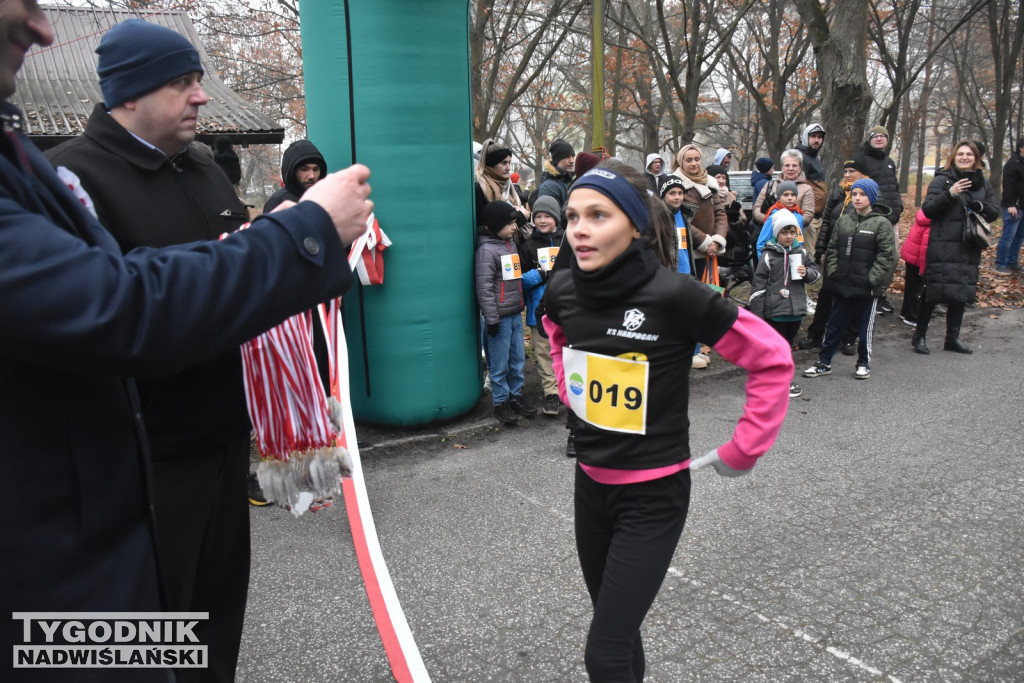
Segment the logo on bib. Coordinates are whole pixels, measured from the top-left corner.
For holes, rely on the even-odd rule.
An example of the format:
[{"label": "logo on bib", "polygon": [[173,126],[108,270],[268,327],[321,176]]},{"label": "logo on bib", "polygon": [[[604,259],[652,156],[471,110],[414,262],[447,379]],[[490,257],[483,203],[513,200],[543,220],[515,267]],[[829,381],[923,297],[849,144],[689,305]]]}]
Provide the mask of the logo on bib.
[{"label": "logo on bib", "polygon": [[638,309],[631,309],[625,313],[624,319],[622,324],[625,329],[629,331],[635,331],[643,324],[645,317],[643,313]]},{"label": "logo on bib", "polygon": [[578,373],[572,373],[569,378],[569,389],[574,395],[579,396],[583,394],[584,388],[584,384],[582,376]]}]

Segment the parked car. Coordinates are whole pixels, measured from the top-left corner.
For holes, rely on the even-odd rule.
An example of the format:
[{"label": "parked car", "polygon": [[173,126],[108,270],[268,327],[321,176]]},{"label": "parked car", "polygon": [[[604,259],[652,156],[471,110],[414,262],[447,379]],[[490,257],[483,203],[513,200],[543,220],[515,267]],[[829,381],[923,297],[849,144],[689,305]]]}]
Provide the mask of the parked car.
[{"label": "parked car", "polygon": [[[746,211],[748,218],[752,212],[753,190],[751,182],[751,171],[746,171],[731,171],[728,173],[731,190],[737,193],[737,199],[741,204],[743,211]],[[777,173],[773,176],[777,179],[781,176]]]}]

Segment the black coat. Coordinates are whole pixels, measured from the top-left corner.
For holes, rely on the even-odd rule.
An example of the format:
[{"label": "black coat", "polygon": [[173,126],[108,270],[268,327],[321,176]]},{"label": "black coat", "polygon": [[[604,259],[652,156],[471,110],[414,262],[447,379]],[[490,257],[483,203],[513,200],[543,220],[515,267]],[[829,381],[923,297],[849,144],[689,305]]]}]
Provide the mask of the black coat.
[{"label": "black coat", "polygon": [[[159,251],[141,250],[122,256],[116,242],[74,197],[33,144],[18,134],[24,157],[0,135],[0,328],[0,478],[5,484],[5,521],[0,526],[0,544],[7,556],[0,567],[0,646],[5,647],[0,679],[11,679],[12,642],[21,642],[21,624],[10,619],[12,611],[145,612],[161,610],[147,468],[146,441],[133,376],[154,376],[211,359],[290,315],[343,292],[352,281],[344,249],[326,213],[312,205],[255,221],[252,229],[232,238],[232,246],[186,245]],[[94,674],[93,680],[167,680],[166,670],[120,669]],[[13,116],[13,108],[4,105],[3,114]],[[316,244],[315,256],[305,245]]]},{"label": "black coat", "polygon": [[[922,210],[931,221],[924,276],[927,300],[931,302],[947,302],[966,303],[974,301],[979,274],[981,251],[965,245],[962,238],[966,217],[965,209],[961,197],[952,197],[948,190],[961,176],[955,170],[944,169],[939,171],[929,186]],[[981,201],[980,213],[990,221],[998,217],[999,212],[990,183],[982,177],[979,171],[972,189],[963,194],[968,201]]]},{"label": "black coat", "polygon": [[1002,195],[1000,205],[1004,207],[1016,207],[1024,210],[1024,157],[1018,154],[1013,154],[1004,165],[1002,177]]},{"label": "black coat", "polygon": [[[103,105],[96,105],[83,135],[49,150],[46,155],[55,166],[65,166],[78,175],[93,200],[99,220],[115,238],[124,253],[141,246],[159,247],[218,238],[222,233],[234,231],[247,220],[247,212],[221,169],[205,154],[193,148],[171,160],[163,154],[142,144],[107,113]],[[236,348],[214,360],[157,380],[139,383],[148,434],[156,457],[192,443],[228,438],[245,438],[250,430],[242,382],[240,353]]]},{"label": "black coat", "polygon": [[894,161],[882,150],[874,149],[868,140],[862,144],[860,151],[864,154],[869,170],[867,175],[879,185],[879,200],[892,210],[888,219],[894,225],[898,222],[903,210],[903,204]]},{"label": "black coat", "polygon": [[321,178],[328,173],[327,165],[323,156],[313,143],[304,139],[292,143],[286,150],[282,158],[281,172],[283,187],[273,194],[264,205],[263,212],[268,213],[283,202],[288,201],[298,202],[306,189],[296,179],[295,173],[298,167],[307,163],[316,163],[320,165],[321,171]]}]

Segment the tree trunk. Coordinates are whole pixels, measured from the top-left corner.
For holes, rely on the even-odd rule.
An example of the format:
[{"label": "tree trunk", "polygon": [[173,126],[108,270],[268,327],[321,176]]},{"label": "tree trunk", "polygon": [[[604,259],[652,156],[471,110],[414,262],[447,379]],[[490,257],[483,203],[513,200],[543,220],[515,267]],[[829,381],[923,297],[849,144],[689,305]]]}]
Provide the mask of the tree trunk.
[{"label": "tree trunk", "polygon": [[834,30],[830,27],[820,0],[794,0],[794,4],[808,28],[815,54],[818,75],[823,89],[821,119],[829,124],[829,145],[824,146],[821,155],[827,178],[838,178],[842,162],[861,141],[865,132],[872,96],[866,73],[867,49],[868,0],[843,0],[837,3],[833,16],[833,25],[841,28]]}]

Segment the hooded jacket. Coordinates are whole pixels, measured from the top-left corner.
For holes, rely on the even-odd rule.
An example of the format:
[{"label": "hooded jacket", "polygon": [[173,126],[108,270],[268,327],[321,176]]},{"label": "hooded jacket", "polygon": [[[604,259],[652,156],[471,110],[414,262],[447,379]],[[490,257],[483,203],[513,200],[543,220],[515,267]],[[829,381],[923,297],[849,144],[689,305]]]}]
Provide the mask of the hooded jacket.
[{"label": "hooded jacket", "polygon": [[[937,173],[930,185],[921,210],[931,221],[926,257],[926,266],[922,274],[927,285],[926,294],[928,301],[968,303],[974,300],[979,276],[980,250],[968,248],[962,239],[966,213],[960,197],[952,197],[948,190],[960,177],[968,177],[952,169],[943,169]],[[980,202],[980,213],[988,220],[995,220],[999,215],[991,185],[978,171],[974,175],[975,180],[971,189],[965,192],[967,201]]]},{"label": "hooded jacket", "polygon": [[[795,242],[793,248],[787,249],[778,243],[774,237],[766,243],[759,259],[751,285],[751,294],[747,308],[754,314],[763,319],[807,315],[807,298],[805,286],[818,280],[820,273],[815,264],[811,261],[807,251]],[[792,280],[790,258],[793,254],[800,254],[807,273],[802,279]]]},{"label": "hooded jacket", "polygon": [[824,170],[818,157],[820,149],[812,149],[809,144],[809,137],[811,133],[820,132],[818,133],[826,134],[824,129],[820,124],[814,123],[806,126],[801,135],[800,144],[795,148],[803,154],[803,168],[807,181],[825,181]]},{"label": "hooded jacket", "polygon": [[[660,182],[664,175],[664,161],[658,153],[652,153],[647,155],[646,159],[645,172],[649,187],[653,192],[657,193],[660,188]],[[662,168],[657,174],[651,173],[650,166],[656,160],[662,161]]]},{"label": "hooded jacket", "polygon": [[926,267],[927,261],[926,257],[929,239],[931,220],[926,217],[922,211],[918,210],[913,224],[907,238],[901,247],[900,255],[907,264],[917,267],[922,273]]},{"label": "hooded jacket", "polygon": [[296,177],[296,170],[301,166],[307,163],[317,163],[321,169],[321,178],[329,172],[324,158],[315,145],[308,140],[298,140],[290,145],[286,150],[282,158],[281,174],[284,186],[272,195],[264,206],[263,213],[268,213],[283,202],[288,201],[298,202],[306,188],[300,184]]},{"label": "hooded jacket", "polygon": [[861,145],[860,150],[864,155],[869,171],[867,175],[879,184],[879,200],[891,209],[889,220],[894,225],[898,222],[903,210],[903,204],[894,161],[882,150],[874,149],[868,140]]},{"label": "hooded jacket", "polygon": [[547,196],[551,196],[556,200],[563,211],[568,199],[568,192],[574,178],[574,172],[563,172],[559,170],[549,161],[545,161],[543,174],[541,183],[538,188],[538,197]]}]

